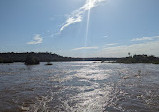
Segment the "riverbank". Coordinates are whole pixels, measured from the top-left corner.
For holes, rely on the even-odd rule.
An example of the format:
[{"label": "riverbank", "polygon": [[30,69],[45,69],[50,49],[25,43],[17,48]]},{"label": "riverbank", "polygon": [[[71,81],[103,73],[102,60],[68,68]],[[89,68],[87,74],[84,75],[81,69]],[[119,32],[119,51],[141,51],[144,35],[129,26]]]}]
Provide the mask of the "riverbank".
[{"label": "riverbank", "polygon": [[136,63],[146,63],[159,64],[159,58],[152,55],[150,56],[144,54],[142,55],[135,55],[123,58],[117,60],[116,63],[125,63],[129,64]]},{"label": "riverbank", "polygon": [[11,52],[7,53],[0,53],[0,63],[6,63],[21,62],[26,62],[27,57],[31,57],[35,59],[33,60],[38,60],[40,62],[53,62],[68,61],[115,61],[119,59],[120,58],[105,58],[97,57],[91,58],[87,58],[71,57],[66,57],[58,55],[59,54],[44,52],[37,52],[39,53],[32,52],[18,53]]}]

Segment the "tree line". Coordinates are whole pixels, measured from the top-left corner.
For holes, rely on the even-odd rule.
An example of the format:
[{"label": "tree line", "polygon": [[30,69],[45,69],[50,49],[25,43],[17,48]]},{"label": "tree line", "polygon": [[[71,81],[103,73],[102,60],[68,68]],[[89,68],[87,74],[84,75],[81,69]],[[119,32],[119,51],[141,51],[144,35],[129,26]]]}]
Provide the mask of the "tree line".
[{"label": "tree line", "polygon": [[54,52],[54,54],[46,52],[37,52],[39,53],[31,52],[17,53],[11,52],[7,52],[9,53],[0,53],[0,63],[5,63],[20,62],[25,62],[28,57],[34,58],[34,60],[37,60],[41,62],[56,61],[61,61],[70,59],[68,57],[64,57],[56,54]]},{"label": "tree line", "polygon": [[159,64],[159,57],[156,57],[152,55],[149,56],[145,54],[139,55],[135,55],[131,56],[130,53],[128,53],[129,57],[122,58],[117,60],[116,62],[119,63],[148,63]]},{"label": "tree line", "polygon": [[92,58],[78,58],[68,57],[64,57],[54,53],[48,52],[37,52],[39,53],[33,52],[16,53],[12,52],[8,52],[6,53],[0,53],[0,63],[6,63],[21,62],[25,62],[25,64],[31,64],[31,63],[35,64],[39,64],[39,62],[43,62],[60,61],[114,61],[118,63],[148,63],[159,64],[159,57],[156,57],[152,55],[149,56],[145,54],[139,55],[135,55],[131,56],[129,52],[128,55],[130,56],[123,58],[102,58],[98,57]]},{"label": "tree line", "polygon": [[101,58],[97,57],[93,58],[79,58],[75,57],[77,58],[69,57],[64,57],[54,53],[48,52],[37,52],[39,53],[33,52],[28,52],[20,53],[9,52],[5,53],[0,53],[0,63],[7,63],[20,62],[24,62],[28,61],[28,64],[31,59],[33,63],[35,62],[36,64],[39,60],[39,62],[44,62],[59,61],[114,61],[118,59],[119,58]]}]

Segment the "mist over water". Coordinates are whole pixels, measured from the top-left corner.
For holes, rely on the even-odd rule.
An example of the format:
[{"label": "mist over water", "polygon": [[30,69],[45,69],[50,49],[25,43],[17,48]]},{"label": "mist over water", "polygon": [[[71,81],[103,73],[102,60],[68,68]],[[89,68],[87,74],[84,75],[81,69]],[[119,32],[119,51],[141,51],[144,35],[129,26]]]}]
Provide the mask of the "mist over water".
[{"label": "mist over water", "polygon": [[104,63],[82,62],[53,62],[53,66],[45,66],[45,63],[41,63],[40,65],[30,66],[26,66],[22,63],[4,64],[0,64],[0,112],[65,112],[155,112],[159,111],[159,65],[149,64],[124,64]]}]

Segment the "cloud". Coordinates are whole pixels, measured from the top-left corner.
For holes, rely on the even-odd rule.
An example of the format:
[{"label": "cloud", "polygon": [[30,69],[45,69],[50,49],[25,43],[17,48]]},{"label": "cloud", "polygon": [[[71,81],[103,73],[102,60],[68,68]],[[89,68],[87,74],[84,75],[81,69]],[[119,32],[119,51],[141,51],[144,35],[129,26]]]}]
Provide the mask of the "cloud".
[{"label": "cloud", "polygon": [[[159,36],[154,36],[152,37],[147,38],[149,39],[142,38],[144,37],[140,38],[137,38],[135,39],[142,42],[140,43],[136,43],[129,45],[123,45],[113,46],[119,44],[117,43],[112,43],[108,44],[101,49],[100,49],[97,47],[84,47],[72,49],[74,50],[91,49],[97,49],[99,50],[95,50],[92,52],[87,52],[87,57],[123,57],[128,56],[129,51],[132,55],[135,54],[143,54],[159,56],[159,52],[157,52],[159,47]],[[143,40],[148,40],[148,39],[153,41],[141,41]],[[78,52],[78,55],[82,55],[80,53],[82,52]]]},{"label": "cloud", "polygon": [[33,37],[33,41],[28,42],[27,44],[38,44],[42,43],[43,39],[40,35],[41,34],[37,34]]},{"label": "cloud", "polygon": [[98,49],[98,47],[79,47],[81,48],[77,48],[71,49],[75,51],[80,50],[85,50],[94,49]]},{"label": "cloud", "polygon": [[147,42],[138,44],[126,45],[119,46],[109,47],[103,49],[97,53],[99,55],[97,56],[112,57],[120,57],[127,56],[129,51],[132,54],[143,54],[154,55],[159,56],[159,52],[157,52],[159,47],[159,41],[150,41],[152,42]]},{"label": "cloud", "polygon": [[72,24],[80,22],[83,20],[83,16],[85,12],[93,8],[94,7],[98,6],[99,3],[104,1],[106,0],[86,0],[86,3],[81,7],[77,10],[73,11],[71,15],[69,15],[69,16],[64,24],[60,29],[60,31],[61,33],[64,29]]},{"label": "cloud", "polygon": [[104,38],[107,38],[109,36],[105,35]]},{"label": "cloud", "polygon": [[113,46],[119,44],[117,43],[112,43],[108,44],[105,45],[109,46]]},{"label": "cloud", "polygon": [[148,37],[136,38],[135,38],[130,41],[143,41],[150,40],[159,39],[159,36],[154,36],[152,37]]}]

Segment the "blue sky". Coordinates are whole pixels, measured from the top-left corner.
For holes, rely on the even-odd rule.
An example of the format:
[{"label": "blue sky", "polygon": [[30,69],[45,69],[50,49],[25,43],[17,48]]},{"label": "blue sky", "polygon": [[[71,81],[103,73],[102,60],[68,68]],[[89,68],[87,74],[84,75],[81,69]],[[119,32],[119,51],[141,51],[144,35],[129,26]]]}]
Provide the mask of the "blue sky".
[{"label": "blue sky", "polygon": [[127,56],[129,51],[132,54],[147,54],[151,55],[159,56],[158,47],[159,49],[159,0],[39,0],[0,0],[0,52],[27,52],[31,51],[38,52],[44,52],[46,51],[56,53],[64,56],[83,57],[118,57]]}]

